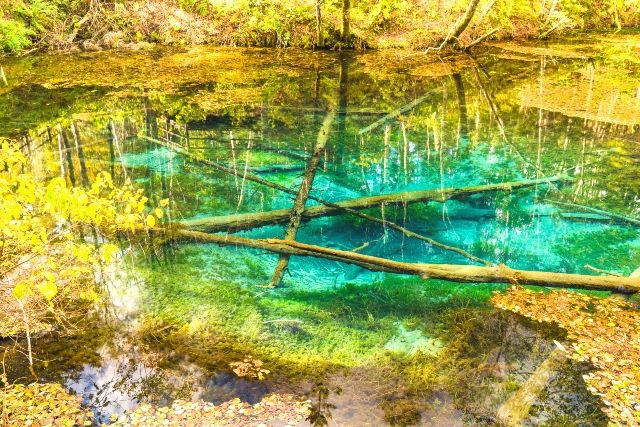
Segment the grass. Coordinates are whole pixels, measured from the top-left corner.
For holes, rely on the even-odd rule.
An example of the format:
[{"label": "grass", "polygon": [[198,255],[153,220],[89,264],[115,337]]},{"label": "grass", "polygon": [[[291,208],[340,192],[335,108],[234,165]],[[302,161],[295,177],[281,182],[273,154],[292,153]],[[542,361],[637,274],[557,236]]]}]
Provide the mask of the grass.
[{"label": "grass", "polygon": [[255,286],[268,277],[262,264],[253,258],[223,250],[211,251],[211,247],[181,247],[175,261],[169,266],[157,266],[144,270],[146,286],[142,306],[147,317],[156,323],[173,324],[181,333],[202,334],[214,337],[218,345],[236,356],[245,350],[291,371],[318,371],[318,366],[355,367],[368,364],[385,353],[384,346],[397,332],[399,323],[408,329],[420,329],[427,335],[447,339],[446,318],[450,312],[461,309],[486,308],[488,299],[497,286],[485,285],[454,285],[438,281],[426,281],[389,276],[385,280],[367,285],[347,285],[321,290],[296,288],[268,291]]}]

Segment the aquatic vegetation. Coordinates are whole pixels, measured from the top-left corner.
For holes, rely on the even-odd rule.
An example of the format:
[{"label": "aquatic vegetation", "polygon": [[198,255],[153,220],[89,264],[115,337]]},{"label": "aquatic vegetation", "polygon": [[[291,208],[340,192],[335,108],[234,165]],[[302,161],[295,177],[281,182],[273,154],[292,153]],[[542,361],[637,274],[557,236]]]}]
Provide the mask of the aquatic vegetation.
[{"label": "aquatic vegetation", "polygon": [[615,297],[602,298],[565,291],[555,291],[548,293],[541,293],[514,286],[505,294],[496,294],[491,300],[497,307],[514,312],[538,321],[555,323],[566,331],[571,347],[566,349],[562,344],[557,344],[561,350],[574,360],[591,363],[597,370],[583,376],[590,392],[600,397],[606,406],[603,410],[614,425],[634,425],[640,421],[640,393],[637,386],[640,381],[640,373],[638,360],[640,356],[640,334],[638,328],[638,309],[627,302]]},{"label": "aquatic vegetation", "polygon": [[420,408],[416,406],[416,403],[410,399],[404,399],[388,400],[383,403],[382,408],[385,413],[385,421],[394,426],[405,426],[417,424],[422,418]]},{"label": "aquatic vegetation", "polygon": [[[153,283],[142,303],[152,323],[148,330],[165,329],[162,325],[173,324],[175,329],[169,329],[148,342],[157,347],[159,338],[165,347],[188,350],[204,366],[224,368],[248,354],[265,361],[265,367],[277,376],[298,377],[302,374],[321,377],[325,372],[341,367],[355,367],[373,364],[388,351],[407,357],[418,353],[431,354],[444,344],[434,344],[441,340],[448,344],[449,339],[444,333],[448,326],[442,317],[458,307],[482,306],[491,294],[492,286],[455,287],[438,281],[424,282],[413,280],[387,278],[384,282],[364,285],[348,285],[332,290],[283,290],[274,295],[255,295],[260,293],[229,282],[229,277],[242,282],[249,279],[256,284],[252,271],[239,269],[242,264],[229,259],[229,253],[223,256],[206,254],[210,267],[204,277],[175,285],[160,279],[168,275],[156,266],[146,281]],[[195,278],[192,265],[203,265],[202,256],[196,248],[183,252],[169,267],[175,275],[178,268],[185,274]],[[392,343],[408,340],[402,331],[410,328],[412,336],[420,333],[420,342],[399,346]]]},{"label": "aquatic vegetation", "polygon": [[[574,263],[584,269],[585,265],[599,266],[604,269],[610,269],[619,270],[622,275],[630,275],[640,264],[640,248],[636,242],[638,235],[635,230],[612,226],[606,229],[592,230],[583,231],[579,229],[567,236],[564,243],[560,249],[572,255]],[[602,252],[603,247],[608,249]]]}]

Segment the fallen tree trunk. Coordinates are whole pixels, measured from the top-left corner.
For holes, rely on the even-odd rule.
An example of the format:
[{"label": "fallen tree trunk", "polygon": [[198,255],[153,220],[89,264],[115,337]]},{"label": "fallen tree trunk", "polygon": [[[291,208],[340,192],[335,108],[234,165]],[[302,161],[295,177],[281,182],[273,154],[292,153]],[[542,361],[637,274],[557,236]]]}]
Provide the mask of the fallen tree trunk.
[{"label": "fallen tree trunk", "polygon": [[553,376],[564,367],[568,360],[565,352],[556,348],[551,353],[547,359],[541,364],[512,396],[497,410],[497,419],[506,426],[522,426],[531,409]]},{"label": "fallen tree trunk", "polygon": [[[302,221],[302,215],[305,210],[308,197],[312,188],[320,158],[324,152],[329,138],[330,131],[336,116],[336,108],[332,108],[327,114],[319,131],[313,153],[308,162],[305,174],[301,183],[292,208],[290,212],[289,222],[283,239],[294,241],[296,237],[299,227]],[[273,274],[270,287],[277,287],[281,281],[289,262],[289,255],[285,254],[281,254]]]},{"label": "fallen tree trunk", "polygon": [[[475,194],[498,191],[510,191],[545,184],[549,182],[568,181],[569,177],[556,176],[547,178],[497,184],[482,185],[458,188],[434,189],[395,193],[384,195],[370,196],[342,201],[334,203],[330,206],[324,205],[308,207],[302,212],[302,220],[309,220],[314,218],[339,215],[347,209],[356,211],[383,205],[398,205],[432,201],[443,202],[447,200],[463,198]],[[290,209],[281,209],[263,212],[238,214],[195,219],[180,222],[187,228],[210,232],[247,230],[268,225],[281,224],[289,221]]]},{"label": "fallen tree trunk", "polygon": [[[487,265],[493,265],[490,261],[484,260],[469,253],[459,248],[449,246],[435,240],[409,230],[393,222],[366,214],[354,209],[342,206],[336,203],[330,202],[318,197],[309,195],[308,198],[318,202],[327,207],[338,209],[339,212],[344,212],[391,228],[402,233],[408,237],[417,238],[442,249],[455,252],[475,262]],[[193,160],[212,167],[217,170],[238,176],[240,176],[239,172],[228,167],[206,159],[202,159],[179,147],[170,147]],[[242,176],[243,178],[289,194],[296,195],[296,191],[248,173]],[[168,145],[158,140],[144,136],[140,137],[165,147]]]},{"label": "fallen tree trunk", "polygon": [[369,270],[419,276],[424,279],[432,278],[461,283],[509,283],[513,284],[609,291],[628,294],[640,291],[640,278],[605,276],[597,276],[512,269],[502,264],[494,266],[477,266],[450,264],[435,264],[407,263],[353,252],[334,249],[292,241],[276,239],[253,239],[230,235],[219,235],[177,228],[165,230],[157,228],[157,232],[174,241],[188,241],[206,243],[212,243],[223,246],[242,246],[282,254],[322,258],[360,266]]}]

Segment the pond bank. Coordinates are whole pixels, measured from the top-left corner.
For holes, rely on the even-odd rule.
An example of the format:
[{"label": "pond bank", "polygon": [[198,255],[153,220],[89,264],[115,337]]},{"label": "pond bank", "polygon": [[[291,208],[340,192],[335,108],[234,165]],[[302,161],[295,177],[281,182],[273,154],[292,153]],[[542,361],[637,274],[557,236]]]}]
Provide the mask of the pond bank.
[{"label": "pond bank", "polygon": [[295,47],[308,49],[379,48],[421,49],[438,46],[453,30],[452,23],[469,18],[469,25],[463,33],[453,35],[456,43],[465,46],[487,37],[493,40],[526,40],[566,34],[573,30],[618,30],[632,28],[640,23],[637,7],[629,1],[611,9],[603,8],[594,0],[587,0],[578,5],[568,4],[517,1],[518,5],[487,1],[419,2],[415,0],[389,1],[380,0],[325,2],[308,0],[215,2],[200,0],[172,0],[134,1],[105,3],[92,0],[82,0],[71,3],[61,3],[50,0],[23,0],[0,5],[0,51],[14,53],[81,48],[88,51],[106,48],[138,48],[149,45],[190,46],[204,44],[219,46]]}]

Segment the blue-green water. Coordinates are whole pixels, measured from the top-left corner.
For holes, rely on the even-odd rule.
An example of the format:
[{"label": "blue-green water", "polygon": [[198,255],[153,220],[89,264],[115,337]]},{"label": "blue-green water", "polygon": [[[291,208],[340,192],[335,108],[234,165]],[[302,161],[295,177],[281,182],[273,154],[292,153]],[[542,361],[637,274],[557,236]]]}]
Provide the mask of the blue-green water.
[{"label": "blue-green water", "polygon": [[[378,207],[365,211],[481,258],[515,268],[594,274],[585,264],[628,275],[640,265],[638,229],[607,217],[552,203],[557,200],[591,206],[631,217],[637,216],[640,107],[640,67],[631,54],[640,48],[637,39],[622,37],[576,45],[492,47],[472,58],[464,56],[436,60],[399,52],[360,53],[214,49],[204,48],[44,56],[6,61],[10,86],[0,90],[0,135],[21,139],[31,154],[34,168],[42,177],[64,173],[70,183],[80,184],[107,169],[121,182],[128,178],[147,192],[153,203],[169,198],[168,221],[179,221],[292,207],[292,196],[214,169],[150,141],[149,137],[296,190],[328,110],[337,110],[310,194],[333,202],[372,195],[518,181],[567,174],[575,179],[506,192],[479,193],[459,200]],[[64,382],[104,419],[144,402],[164,404],[180,397],[221,402],[237,396],[254,403],[268,392],[289,392],[316,400],[320,385],[329,387],[331,407],[322,407],[337,425],[495,425],[497,410],[546,357],[563,333],[492,309],[487,298],[505,285],[459,284],[380,273],[319,258],[292,257],[281,288],[267,289],[278,256],[248,249],[199,244],[176,244],[142,248],[134,243],[111,272],[106,288],[111,301],[95,310],[89,325],[70,336],[36,338],[37,372],[44,380]],[[303,222],[296,239],[301,242],[409,262],[469,264],[468,258],[347,214]],[[527,417],[527,425],[604,425],[598,401],[587,393],[580,375],[589,367],[569,365],[555,374]],[[228,364],[248,355],[262,360],[271,372],[264,381],[235,377]],[[236,233],[248,237],[283,237],[284,226],[272,225]],[[9,363],[9,376],[21,378],[19,356]]]}]

